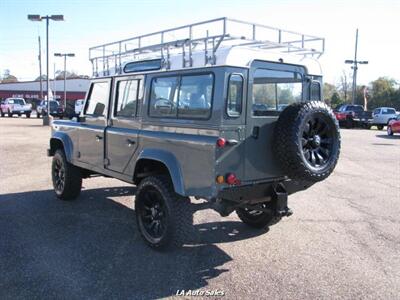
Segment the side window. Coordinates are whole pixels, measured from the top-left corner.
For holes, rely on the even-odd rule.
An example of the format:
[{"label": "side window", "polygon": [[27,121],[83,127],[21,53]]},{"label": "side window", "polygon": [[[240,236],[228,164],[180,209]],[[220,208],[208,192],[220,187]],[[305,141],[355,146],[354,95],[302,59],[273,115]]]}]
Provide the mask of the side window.
[{"label": "side window", "polygon": [[107,106],[109,98],[109,82],[96,82],[92,84],[90,94],[87,100],[85,109],[84,114],[96,117],[104,116],[105,118],[107,111]]},{"label": "side window", "polygon": [[131,118],[136,115],[138,95],[138,87],[140,80],[122,80],[117,82],[116,95],[116,102],[115,111],[114,115],[122,117]]},{"label": "side window", "polygon": [[320,82],[316,81],[312,81],[310,87],[310,100],[321,100],[321,87]]},{"label": "side window", "polygon": [[300,73],[287,71],[280,71],[264,69],[257,69],[254,74],[252,101],[252,110],[253,116],[262,116],[275,115],[284,109],[290,104],[301,101],[302,97],[302,77]]},{"label": "side window", "polygon": [[166,77],[154,78],[152,81],[151,91],[149,105],[149,115],[152,117],[189,118],[194,119],[205,119],[209,117],[211,110],[211,106],[213,90],[213,74],[207,74],[205,75],[195,75],[175,77]]},{"label": "side window", "polygon": [[210,73],[206,75],[182,76],[179,92],[178,118],[208,119],[211,109],[211,104],[213,84],[213,77]]},{"label": "side window", "polygon": [[227,105],[227,115],[230,117],[239,117],[242,111],[242,107],[243,87],[243,78],[241,75],[237,74],[231,74],[229,78],[228,90]]},{"label": "side window", "polygon": [[380,109],[375,109],[373,112],[373,114],[380,114]]},{"label": "side window", "polygon": [[178,82],[178,77],[163,77],[159,78],[154,78],[151,85],[150,108],[150,116],[157,117],[176,117],[177,113],[177,91],[179,80]]}]

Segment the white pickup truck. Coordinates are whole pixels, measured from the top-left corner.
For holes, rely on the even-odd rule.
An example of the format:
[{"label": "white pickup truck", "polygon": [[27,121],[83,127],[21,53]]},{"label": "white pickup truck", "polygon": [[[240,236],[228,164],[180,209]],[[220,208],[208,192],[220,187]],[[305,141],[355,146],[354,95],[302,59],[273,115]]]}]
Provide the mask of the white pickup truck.
[{"label": "white pickup truck", "polygon": [[25,100],[22,98],[6,98],[0,107],[0,111],[1,117],[4,117],[7,113],[8,117],[12,117],[14,114],[20,116],[24,114],[25,114],[27,118],[30,118],[31,114],[32,108],[31,104],[26,104]]}]

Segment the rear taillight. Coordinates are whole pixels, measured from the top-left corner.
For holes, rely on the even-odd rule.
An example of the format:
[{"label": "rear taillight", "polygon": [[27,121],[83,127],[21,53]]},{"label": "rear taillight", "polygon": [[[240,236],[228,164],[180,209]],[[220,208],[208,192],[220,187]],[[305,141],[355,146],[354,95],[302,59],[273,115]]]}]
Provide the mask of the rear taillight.
[{"label": "rear taillight", "polygon": [[240,184],[240,180],[238,179],[234,173],[229,173],[228,175],[227,173],[226,179],[226,183],[230,185],[238,185]]},{"label": "rear taillight", "polygon": [[225,147],[226,143],[226,140],[223,138],[218,138],[217,142],[216,143],[219,148],[221,148]]}]

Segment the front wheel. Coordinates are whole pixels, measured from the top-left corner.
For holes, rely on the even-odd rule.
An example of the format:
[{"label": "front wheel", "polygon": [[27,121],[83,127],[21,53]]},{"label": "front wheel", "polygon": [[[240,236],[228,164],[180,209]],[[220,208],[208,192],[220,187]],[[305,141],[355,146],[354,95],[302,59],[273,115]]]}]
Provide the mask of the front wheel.
[{"label": "front wheel", "polygon": [[8,109],[8,117],[13,117],[13,115]]},{"label": "front wheel", "polygon": [[29,113],[27,113],[26,116],[26,118],[30,118],[31,114]]},{"label": "front wheel", "polygon": [[53,157],[52,166],[52,179],[54,190],[58,198],[64,200],[72,200],[78,197],[80,193],[82,184],[82,176],[80,170],[75,166],[69,163],[66,159],[65,154],[63,150],[59,149],[55,153]]},{"label": "front wheel", "polygon": [[387,134],[388,136],[392,136],[393,134],[393,132],[391,126],[389,126],[391,125],[387,126]]},{"label": "front wheel", "polygon": [[166,176],[149,176],[141,181],[137,190],[135,202],[135,209],[137,222],[140,233],[148,245],[153,248],[163,249],[172,246],[180,246],[190,238],[190,232],[193,222],[193,216],[191,211],[189,198],[181,196],[175,193],[170,179]]},{"label": "front wheel", "polygon": [[3,116],[5,115],[2,110],[0,110],[0,113],[1,117],[5,117]]},{"label": "front wheel", "polygon": [[249,208],[237,208],[236,212],[240,220],[247,225],[251,227],[260,229],[265,228],[274,224],[280,221],[281,217],[277,216],[275,216],[272,212],[261,211],[257,210],[253,210]]}]

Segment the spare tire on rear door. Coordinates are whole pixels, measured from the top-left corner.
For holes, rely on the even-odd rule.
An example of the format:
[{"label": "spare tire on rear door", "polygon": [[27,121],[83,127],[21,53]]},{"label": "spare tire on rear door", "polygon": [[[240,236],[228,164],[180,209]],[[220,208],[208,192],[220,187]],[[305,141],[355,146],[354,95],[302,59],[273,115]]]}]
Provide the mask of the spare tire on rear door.
[{"label": "spare tire on rear door", "polygon": [[338,123],[331,109],[324,103],[320,101],[308,101],[310,102],[296,103],[287,107],[280,115],[275,127],[273,148],[276,156],[287,175],[294,180],[314,182],[320,181],[328,177],[334,169],[338,160],[340,151],[340,135]]}]

